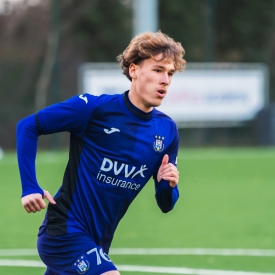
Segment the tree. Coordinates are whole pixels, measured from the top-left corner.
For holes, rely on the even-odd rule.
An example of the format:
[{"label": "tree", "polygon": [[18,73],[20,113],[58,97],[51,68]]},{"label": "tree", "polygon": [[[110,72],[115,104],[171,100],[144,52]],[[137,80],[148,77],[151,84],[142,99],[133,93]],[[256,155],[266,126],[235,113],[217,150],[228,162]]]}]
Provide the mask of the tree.
[{"label": "tree", "polygon": [[213,43],[214,57],[212,61],[219,62],[259,62],[264,63],[269,67],[270,73],[270,97],[271,101],[275,101],[275,65],[274,61],[275,53],[275,19],[274,15],[275,11],[275,0],[266,0],[262,1],[254,0],[232,0],[228,1],[218,0],[195,0],[191,1],[173,0],[168,1],[164,0],[159,0],[160,7],[159,11],[160,15],[160,28],[165,32],[169,34],[177,40],[181,42],[186,51],[186,56],[187,62],[201,62],[205,61],[207,38],[207,32],[205,32],[205,26],[208,22],[206,10],[210,3],[215,10],[213,26]]}]

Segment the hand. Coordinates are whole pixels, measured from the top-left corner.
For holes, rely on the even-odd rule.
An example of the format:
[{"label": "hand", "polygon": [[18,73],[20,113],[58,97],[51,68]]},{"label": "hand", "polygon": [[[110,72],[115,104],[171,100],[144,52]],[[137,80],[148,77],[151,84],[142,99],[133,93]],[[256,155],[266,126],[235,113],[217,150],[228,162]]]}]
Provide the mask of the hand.
[{"label": "hand", "polygon": [[53,198],[48,191],[44,190],[44,196],[42,197],[43,196],[39,193],[36,193],[25,196],[22,198],[21,199],[22,204],[25,209],[28,213],[35,213],[45,208],[46,208],[46,204],[44,200],[43,200],[44,198],[48,200],[50,204],[56,204],[56,203]]},{"label": "hand", "polygon": [[169,185],[173,188],[178,184],[179,176],[179,170],[178,172],[176,165],[175,167],[172,163],[168,163],[169,159],[169,157],[166,153],[166,155],[164,155],[161,165],[158,171],[157,177],[157,181],[160,182],[161,178],[162,179],[169,181]]}]

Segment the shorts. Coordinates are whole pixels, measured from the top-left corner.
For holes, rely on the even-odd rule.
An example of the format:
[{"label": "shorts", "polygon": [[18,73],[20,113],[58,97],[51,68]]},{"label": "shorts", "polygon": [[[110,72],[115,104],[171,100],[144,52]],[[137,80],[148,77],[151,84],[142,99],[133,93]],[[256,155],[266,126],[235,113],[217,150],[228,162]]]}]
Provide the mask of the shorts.
[{"label": "shorts", "polygon": [[38,241],[37,243],[39,255],[41,259],[47,267],[46,275],[75,275],[79,274],[92,275],[99,275],[103,273],[117,269],[101,247],[96,245],[93,240],[84,234],[80,233],[70,233],[60,236],[51,236],[47,234],[46,230],[42,230],[38,237]]}]

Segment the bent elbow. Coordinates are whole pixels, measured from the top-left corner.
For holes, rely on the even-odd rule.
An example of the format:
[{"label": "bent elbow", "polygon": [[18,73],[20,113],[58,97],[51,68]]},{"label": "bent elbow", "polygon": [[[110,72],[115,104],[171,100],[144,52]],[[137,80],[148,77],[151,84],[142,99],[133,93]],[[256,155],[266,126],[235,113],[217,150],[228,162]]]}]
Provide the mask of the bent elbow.
[{"label": "bent elbow", "polygon": [[166,214],[167,213],[171,211],[171,209],[161,209],[162,213]]},{"label": "bent elbow", "polygon": [[173,206],[169,205],[171,206],[165,205],[158,205],[162,213],[165,213],[163,214],[170,212],[173,208]]}]

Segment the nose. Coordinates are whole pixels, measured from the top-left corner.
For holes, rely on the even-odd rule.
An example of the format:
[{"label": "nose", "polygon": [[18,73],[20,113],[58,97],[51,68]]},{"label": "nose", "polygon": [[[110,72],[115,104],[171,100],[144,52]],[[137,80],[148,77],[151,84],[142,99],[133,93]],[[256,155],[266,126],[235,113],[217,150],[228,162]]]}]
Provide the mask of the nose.
[{"label": "nose", "polygon": [[160,82],[161,84],[167,86],[165,85],[169,85],[170,81],[169,75],[167,73],[163,73],[161,76]]}]

